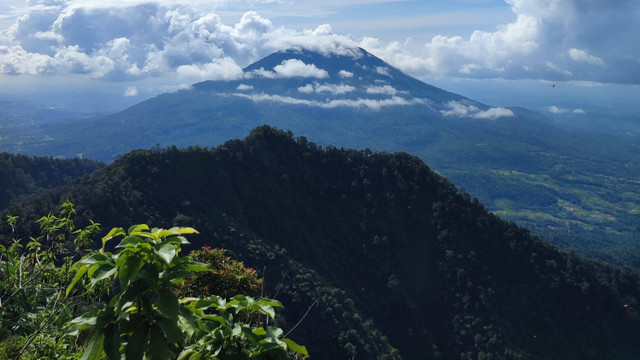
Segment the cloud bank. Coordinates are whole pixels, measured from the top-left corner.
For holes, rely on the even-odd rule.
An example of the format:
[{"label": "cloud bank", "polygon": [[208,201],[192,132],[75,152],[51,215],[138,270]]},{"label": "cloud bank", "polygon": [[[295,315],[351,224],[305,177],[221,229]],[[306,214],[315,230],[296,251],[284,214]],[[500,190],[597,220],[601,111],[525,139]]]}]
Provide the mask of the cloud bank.
[{"label": "cloud bank", "polygon": [[475,30],[469,35],[448,36],[440,35],[433,37],[431,41],[424,44],[414,43],[409,39],[403,43],[395,41],[385,44],[374,38],[364,38],[360,43],[364,48],[403,70],[416,75],[450,76],[464,78],[539,79],[558,81],[585,81],[640,84],[640,44],[637,40],[637,25],[640,21],[640,2],[629,0],[610,1],[604,0],[506,0],[516,18],[513,22],[501,25],[493,32]]},{"label": "cloud bank", "polygon": [[[334,54],[358,56],[357,43],[347,37],[333,34],[329,25],[321,25],[314,29],[295,30],[274,26],[270,20],[252,11],[246,12],[236,24],[226,25],[212,8],[225,5],[224,1],[212,1],[208,8],[197,1],[187,6],[170,1],[156,1],[144,2],[136,0],[118,1],[68,0],[52,1],[44,0],[29,8],[8,29],[0,30],[0,74],[19,75],[78,74],[108,81],[130,81],[170,74],[186,82],[194,82],[207,79],[218,80],[231,80],[242,78],[242,67],[271,53],[285,48],[302,47],[327,55]],[[328,76],[325,71],[295,60],[277,66],[274,73],[279,77],[299,76],[321,78]]]},{"label": "cloud bank", "polygon": [[330,109],[342,107],[351,108],[367,108],[371,110],[379,110],[384,107],[393,106],[404,106],[420,104],[428,105],[429,101],[426,99],[415,98],[407,99],[395,96],[387,99],[368,99],[364,98],[352,99],[336,99],[324,101],[312,100],[298,98],[287,96],[275,95],[262,93],[260,94],[252,94],[235,93],[227,95],[245,98],[255,102],[268,102],[316,107]]},{"label": "cloud bank", "polygon": [[[428,43],[419,43],[409,40],[384,43],[373,37],[356,38],[334,34],[331,26],[326,24],[310,29],[296,30],[276,25],[269,19],[253,11],[246,12],[235,24],[223,23],[219,14],[225,11],[235,11],[256,1],[232,2],[225,0],[195,0],[187,4],[177,0],[40,0],[30,2],[12,26],[0,30],[0,75],[45,75],[76,74],[106,81],[133,81],[170,75],[186,83],[209,79],[226,80],[242,78],[241,68],[275,51],[293,47],[303,47],[326,55],[337,54],[358,57],[357,46],[361,46],[398,68],[415,76],[438,77],[522,79],[542,79],[556,81],[579,81],[640,84],[640,44],[637,40],[637,25],[640,21],[640,2],[633,0],[505,0],[514,15],[514,21],[499,26],[493,31],[479,30],[464,34],[434,36]],[[321,73],[310,67],[284,63],[276,76],[309,76]],[[295,0],[280,7],[304,6],[309,4]],[[383,74],[389,74],[385,67],[375,70]],[[347,71],[339,73],[343,77],[353,76]],[[272,0],[258,3],[278,4]]]}]

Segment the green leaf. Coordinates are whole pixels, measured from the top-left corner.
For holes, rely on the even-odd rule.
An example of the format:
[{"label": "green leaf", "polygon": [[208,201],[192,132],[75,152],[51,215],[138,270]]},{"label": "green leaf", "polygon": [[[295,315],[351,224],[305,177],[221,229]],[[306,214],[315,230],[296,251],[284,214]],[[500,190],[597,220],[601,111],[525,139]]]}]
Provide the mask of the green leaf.
[{"label": "green leaf", "polygon": [[123,239],[116,247],[116,248],[135,247],[139,244],[141,243],[145,243],[147,242],[140,237],[138,236],[128,236]]},{"label": "green leaf", "polygon": [[103,334],[99,331],[95,331],[89,338],[87,342],[87,347],[86,347],[81,360],[98,360],[101,358],[103,350],[103,344],[104,338]]},{"label": "green leaf", "polygon": [[171,262],[176,255],[176,250],[173,244],[167,244],[163,246],[158,250],[155,250],[155,253],[161,257],[167,264],[171,263]]},{"label": "green leaf", "polygon": [[188,308],[184,306],[180,306],[179,314],[180,312],[179,322],[182,329],[186,332],[188,336],[192,336],[194,332],[198,331],[198,321],[196,317]]},{"label": "green leaf", "polygon": [[66,296],[68,296],[70,292],[77,282],[86,274],[88,269],[86,266],[81,266],[77,271],[74,277],[69,285],[66,290]]},{"label": "green leaf", "polygon": [[266,329],[267,335],[267,337],[278,339],[279,338],[283,335],[283,330],[277,327],[271,326],[270,326]]},{"label": "green leaf", "polygon": [[111,323],[105,327],[104,334],[104,350],[109,360],[121,360],[120,352],[121,340],[118,327],[115,323]]},{"label": "green leaf", "polygon": [[98,281],[105,279],[109,277],[115,273],[117,269],[113,264],[101,264],[92,272],[90,272],[90,277],[92,281],[92,283],[96,283]]},{"label": "green leaf", "polygon": [[183,279],[192,275],[192,272],[191,272],[187,270],[176,267],[174,267],[164,271],[160,274],[160,278],[163,279],[170,281],[179,280]]},{"label": "green leaf", "polygon": [[134,233],[137,233],[143,231],[149,231],[149,226],[145,224],[138,224],[140,225],[135,225],[131,226],[128,230],[128,234],[131,235]]},{"label": "green leaf", "polygon": [[208,265],[204,263],[194,261],[190,261],[185,264],[186,269],[193,272],[202,272],[213,271],[213,269]]},{"label": "green leaf", "polygon": [[126,235],[126,234],[122,228],[112,228],[110,232],[105,236],[103,237],[102,242],[103,249],[107,241],[114,237],[122,235]]},{"label": "green leaf", "polygon": [[173,321],[177,321],[177,318],[179,309],[179,305],[177,296],[167,288],[162,288],[158,290],[158,308],[162,314]]},{"label": "green leaf", "polygon": [[126,311],[126,308],[132,304],[137,298],[149,289],[150,285],[146,280],[142,279],[138,279],[130,284],[126,289],[120,296],[118,300],[118,306],[122,311]]},{"label": "green leaf", "polygon": [[173,344],[174,343],[182,343],[183,339],[183,334],[179,327],[177,322],[164,317],[156,317],[156,322],[162,329],[168,342]]},{"label": "green leaf", "polygon": [[199,234],[199,232],[193,228],[189,227],[180,227],[179,229],[178,227],[179,234],[183,235],[198,234]]},{"label": "green leaf", "polygon": [[141,266],[141,260],[138,256],[132,255],[127,255],[124,261],[120,267],[119,274],[119,279],[121,284],[123,288],[126,288],[132,280],[134,280]]},{"label": "green leaf", "polygon": [[140,322],[134,328],[132,333],[127,344],[125,352],[125,356],[127,360],[142,360],[149,341],[149,324],[146,322]]},{"label": "green leaf", "polygon": [[275,313],[274,309],[271,305],[259,303],[257,305],[261,313],[268,315],[271,318],[275,318]]},{"label": "green leaf", "polygon": [[80,264],[85,264],[89,265],[93,264],[109,262],[111,259],[105,255],[100,253],[94,253],[86,258],[79,261]]},{"label": "green leaf", "polygon": [[161,327],[157,324],[153,324],[151,330],[150,349],[150,360],[164,360],[168,359],[169,351],[167,340]]},{"label": "green leaf", "polygon": [[296,352],[307,356],[309,355],[307,350],[306,347],[298,344],[294,341],[290,339],[286,338],[281,340],[285,343],[286,343],[289,349]]}]

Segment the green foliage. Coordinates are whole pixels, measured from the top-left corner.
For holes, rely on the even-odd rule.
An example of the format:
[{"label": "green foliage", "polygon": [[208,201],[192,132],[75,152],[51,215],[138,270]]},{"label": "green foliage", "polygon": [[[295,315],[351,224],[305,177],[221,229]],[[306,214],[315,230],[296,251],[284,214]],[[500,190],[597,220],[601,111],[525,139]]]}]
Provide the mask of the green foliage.
[{"label": "green foliage", "polygon": [[98,287],[88,292],[82,297],[65,297],[65,290],[70,281],[69,270],[75,257],[80,257],[93,236],[99,229],[100,224],[94,223],[83,229],[76,229],[72,217],[75,213],[74,205],[67,201],[59,207],[59,216],[50,214],[37,220],[40,235],[26,242],[14,238],[18,217],[8,215],[7,222],[11,229],[10,242],[5,245],[0,244],[0,329],[6,334],[0,340],[0,353],[10,358],[21,357],[29,359],[50,358],[64,359],[73,357],[77,349],[74,343],[59,341],[63,334],[61,330],[68,321],[72,319],[74,309],[100,296],[104,292],[104,288]]},{"label": "green foliage", "polygon": [[103,167],[104,164],[88,160],[75,159],[63,160],[46,157],[29,157],[24,155],[4,153],[0,153],[0,209],[5,208],[9,204],[11,200],[21,195],[30,194],[39,190],[69,184],[73,179],[92,172]]},{"label": "green foliage", "polygon": [[[215,149],[196,148],[136,151],[69,188],[56,190],[15,203],[13,210],[21,217],[16,229],[23,235],[34,231],[22,225],[32,214],[45,213],[67,196],[78,203],[79,224],[88,224],[87,217],[95,218],[110,227],[118,224],[151,221],[167,228],[176,225],[196,227],[204,235],[190,239],[194,248],[212,244],[228,249],[230,256],[258,269],[266,269],[265,293],[283,303],[284,309],[270,325],[296,330],[290,334],[306,345],[316,358],[396,359],[640,359],[640,318],[638,314],[640,278],[636,272],[607,266],[558,249],[543,242],[515,224],[501,220],[469,196],[432,171],[418,159],[403,153],[385,154],[321,146],[268,127],[260,127],[246,139],[230,141]],[[241,316],[233,322],[254,320]]]},{"label": "green foliage", "polygon": [[[120,359],[122,355],[129,359],[163,359],[176,356],[180,359],[288,359],[290,355],[297,358],[307,356],[307,350],[289,339],[282,338],[282,330],[275,327],[261,327],[254,319],[275,317],[274,307],[281,307],[280,303],[274,300],[237,296],[229,302],[217,295],[200,298],[180,298],[176,295],[177,285],[196,272],[208,272],[213,270],[207,265],[179,255],[182,245],[190,244],[183,235],[198,234],[195,229],[187,227],[175,227],[167,230],[149,227],[144,224],[133,226],[126,232],[121,228],[113,228],[103,239],[101,249],[88,255],[73,266],[75,275],[67,290],[67,294],[71,292],[75,285],[86,277],[89,281],[90,286],[118,279],[121,289],[112,295],[108,303],[102,303],[70,322],[70,336],[86,330],[87,343],[82,359],[98,359],[105,355],[110,359]],[[123,237],[113,253],[106,251],[107,242],[117,237]]]},{"label": "green foliage", "polygon": [[259,288],[262,282],[257,276],[257,270],[244,267],[243,263],[236,261],[225,255],[226,250],[222,249],[214,249],[206,246],[201,249],[192,251],[190,255],[194,260],[210,265],[212,272],[201,272],[186,281],[180,288],[180,293],[185,296],[201,296],[218,295],[224,298],[228,298],[238,294],[242,294],[254,296],[258,293]]}]

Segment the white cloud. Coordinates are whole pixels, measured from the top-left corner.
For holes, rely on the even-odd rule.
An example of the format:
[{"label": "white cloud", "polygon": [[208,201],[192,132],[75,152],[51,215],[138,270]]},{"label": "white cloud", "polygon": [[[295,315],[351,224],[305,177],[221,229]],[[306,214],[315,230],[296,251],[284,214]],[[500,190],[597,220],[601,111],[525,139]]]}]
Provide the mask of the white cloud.
[{"label": "white cloud", "polygon": [[428,105],[429,101],[425,99],[414,98],[412,99],[407,99],[399,97],[394,97],[386,99],[365,99],[361,98],[355,99],[337,99],[325,101],[309,100],[286,96],[266,94],[253,94],[251,95],[239,93],[229,94],[230,95],[245,98],[257,102],[273,102],[286,104],[301,105],[325,108],[336,108],[340,107],[357,108],[366,108],[374,110],[379,110],[383,107],[394,106],[404,106],[421,104]]},{"label": "white cloud", "polygon": [[574,48],[573,48],[568,51],[570,57],[575,61],[582,62],[584,62],[595,65],[604,65],[604,61],[603,60],[588,53],[587,51]]},{"label": "white cloud", "polygon": [[180,78],[193,81],[210,80],[223,80],[227,81],[240,79],[244,75],[243,71],[232,59],[227,57],[227,58],[212,59],[212,61],[204,64],[184,65],[179,66],[176,71]]},{"label": "white cloud", "polygon": [[369,94],[378,94],[395,95],[399,93],[409,93],[405,91],[400,91],[389,85],[385,85],[383,86],[370,86],[366,87],[366,92]]},{"label": "white cloud", "polygon": [[273,79],[276,78],[291,78],[295,77],[310,78],[316,78],[321,79],[330,76],[326,70],[317,68],[314,64],[305,64],[303,61],[296,59],[283,60],[281,64],[275,66],[272,72],[263,68],[254,70],[245,76],[251,77],[256,76]]},{"label": "white cloud", "polygon": [[[435,36],[428,42],[396,41],[385,43],[372,37],[356,38],[334,34],[330,25],[324,24],[311,29],[297,30],[278,25],[254,11],[247,12],[235,23],[224,23],[219,14],[231,19],[248,2],[237,3],[226,0],[194,0],[187,3],[177,0],[43,0],[27,4],[10,27],[0,31],[0,71],[4,74],[57,74],[76,73],[95,78],[117,81],[166,76],[175,73],[183,65],[181,73],[208,77],[216,64],[212,59],[232,59],[240,68],[282,48],[301,47],[326,55],[337,54],[358,58],[362,56],[356,46],[362,46],[402,70],[417,76],[446,76],[480,78],[568,80],[573,81],[630,83],[640,84],[640,74],[637,70],[640,51],[636,26],[640,19],[640,3],[633,0],[608,1],[604,0],[505,0],[512,10],[514,20],[491,30],[478,30],[467,33]],[[296,2],[296,10],[286,14],[300,13],[299,7],[313,7],[315,16],[330,15],[330,10],[320,11],[323,6]],[[263,2],[249,1],[253,5]]]},{"label": "white cloud", "polygon": [[[637,30],[635,26],[640,20],[640,3],[632,0],[623,0],[613,3],[606,0],[583,1],[579,0],[504,0],[510,5],[515,17],[515,21],[498,26],[495,31],[478,30],[465,35],[437,35],[425,44],[417,44],[412,41],[383,43],[375,38],[365,38],[360,41],[361,46],[404,71],[417,75],[428,76],[448,76],[477,78],[534,79],[631,83],[640,84],[640,74],[637,70],[640,57],[640,44],[637,40]],[[599,69],[595,70],[592,65],[599,65]]]},{"label": "white cloud", "polygon": [[138,95],[138,91],[137,87],[133,86],[129,87],[125,90],[124,96],[134,96]]},{"label": "white cloud", "polygon": [[350,85],[340,84],[326,84],[328,83],[320,84],[317,83],[313,84],[307,84],[298,88],[297,90],[302,93],[330,93],[334,95],[340,95],[348,93],[356,90],[356,88]]},{"label": "white cloud", "polygon": [[574,114],[585,114],[587,113],[583,110],[584,109],[578,108],[572,110],[564,108],[562,108],[554,105],[546,108],[547,111],[554,114],[558,115],[570,112]]},{"label": "white cloud", "polygon": [[562,114],[566,112],[568,110],[566,109],[557,107],[557,106],[554,105],[552,106],[547,107],[547,111],[548,111],[554,114]]},{"label": "white cloud", "polygon": [[355,75],[351,72],[344,70],[340,70],[338,74],[341,78],[350,78],[354,76]]},{"label": "white cloud", "polygon": [[297,90],[302,93],[312,93],[315,91],[314,88],[313,84],[307,84],[305,85],[300,87],[299,86]]},{"label": "white cloud", "polygon": [[243,84],[239,84],[236,88],[236,90],[243,91],[249,91],[254,89],[255,88],[251,85]]},{"label": "white cloud", "polygon": [[441,110],[440,112],[445,116],[466,117],[480,119],[485,119],[494,120],[501,117],[515,117],[514,113],[508,109],[499,107],[495,108],[490,108],[486,110],[482,110],[474,105],[466,105],[456,101],[451,101],[446,104],[448,110]]},{"label": "white cloud", "polygon": [[287,60],[284,60],[281,64],[274,67],[274,71],[280,77],[287,78],[298,77],[325,78],[329,76],[326,70],[317,68],[314,64],[306,64],[302,61],[297,59],[291,59]]},{"label": "white cloud", "polygon": [[389,68],[387,67],[377,66],[375,69],[375,71],[379,74],[387,76],[390,76],[389,72]]},{"label": "white cloud", "polygon": [[[224,24],[214,9],[225,1],[194,1],[187,5],[178,1],[168,0],[145,2],[138,0],[117,1],[113,0],[65,0],[25,7],[24,12],[9,29],[0,31],[0,72],[4,74],[24,74],[67,73],[84,74],[92,77],[118,81],[164,76],[175,73],[186,79],[234,79],[238,77],[238,69],[275,51],[293,47],[315,50],[325,55],[336,54],[358,57],[362,56],[355,42],[347,37],[333,34],[329,25],[321,25],[314,29],[296,30],[274,26],[270,20],[252,11],[246,12],[236,24]],[[278,67],[279,76],[310,76],[321,78],[329,75],[313,66],[300,67],[294,62]]]}]

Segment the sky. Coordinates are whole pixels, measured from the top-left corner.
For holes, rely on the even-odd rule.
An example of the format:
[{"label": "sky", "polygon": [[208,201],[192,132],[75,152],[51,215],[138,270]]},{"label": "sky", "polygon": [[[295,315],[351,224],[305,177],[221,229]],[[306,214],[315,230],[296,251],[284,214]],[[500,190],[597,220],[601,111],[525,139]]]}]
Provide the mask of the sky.
[{"label": "sky", "polygon": [[524,106],[555,117],[620,116],[640,119],[640,2],[636,0],[435,0],[428,1],[376,0],[149,0],[1,0],[0,5],[0,97],[31,98],[65,107],[89,107],[105,111],[115,111],[161,93],[177,90],[203,80],[232,80],[242,76],[242,68],[273,52],[293,46],[301,46],[331,54],[345,47],[361,47],[420,80],[495,106]]}]

